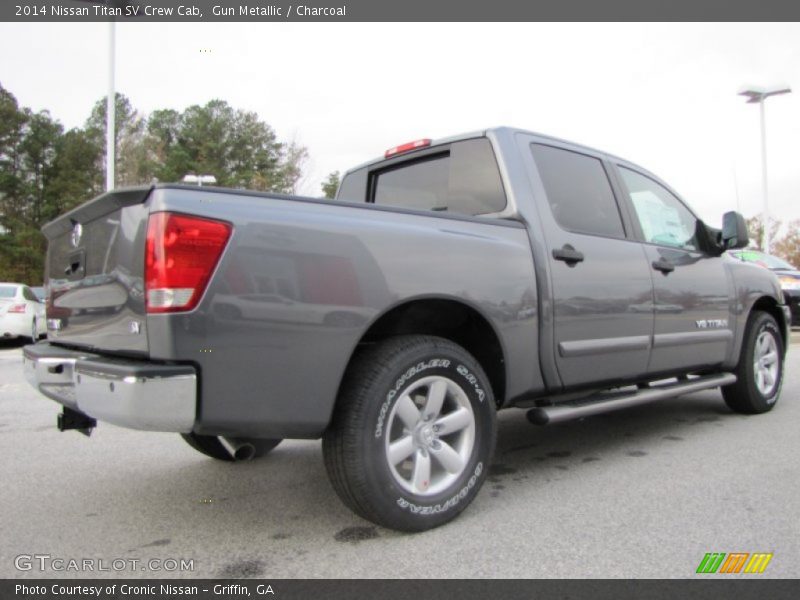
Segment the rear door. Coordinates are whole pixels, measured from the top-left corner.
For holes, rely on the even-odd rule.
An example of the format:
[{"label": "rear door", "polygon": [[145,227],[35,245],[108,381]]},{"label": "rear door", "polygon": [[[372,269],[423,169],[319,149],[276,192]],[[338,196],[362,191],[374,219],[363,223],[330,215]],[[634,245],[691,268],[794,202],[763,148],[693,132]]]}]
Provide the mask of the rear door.
[{"label": "rear door", "polygon": [[655,307],[655,324],[652,355],[648,371],[655,373],[665,373],[718,364],[724,361],[733,342],[733,320],[730,316],[729,298],[733,298],[733,290],[723,265],[723,258],[710,253],[703,235],[704,225],[673,192],[650,175],[632,165],[618,164],[616,168],[639,235],[643,241],[654,283]]},{"label": "rear door", "polygon": [[552,344],[557,369],[563,385],[567,387],[634,379],[646,372],[654,323],[652,278],[642,245],[634,238],[629,216],[620,204],[609,174],[611,167],[603,155],[534,136],[521,136],[523,157],[529,164],[535,204],[545,237],[552,292],[553,335]]}]

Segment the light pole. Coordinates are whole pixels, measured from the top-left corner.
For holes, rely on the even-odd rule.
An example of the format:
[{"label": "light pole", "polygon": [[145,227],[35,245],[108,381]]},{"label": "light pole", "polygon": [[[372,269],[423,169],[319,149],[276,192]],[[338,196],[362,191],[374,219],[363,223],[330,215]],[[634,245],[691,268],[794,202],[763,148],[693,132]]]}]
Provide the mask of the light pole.
[{"label": "light pole", "polygon": [[186,174],[182,180],[185,183],[196,183],[198,187],[202,187],[203,183],[207,183],[212,184],[216,183],[217,181],[214,175],[204,175]]},{"label": "light pole", "polygon": [[109,56],[108,86],[106,116],[106,190],[109,191],[113,189],[115,184],[115,114],[116,103],[115,80],[115,23],[113,19],[109,21],[109,46],[108,50]]},{"label": "light pole", "polygon": [[786,87],[777,87],[766,89],[751,87],[746,87],[740,90],[739,94],[748,98],[747,103],[758,103],[760,110],[761,136],[762,160],[762,191],[764,210],[763,226],[764,230],[764,252],[770,254],[770,237],[768,191],[768,181],[767,172],[765,110],[764,105],[766,98],[776,95],[790,93],[792,88]]}]

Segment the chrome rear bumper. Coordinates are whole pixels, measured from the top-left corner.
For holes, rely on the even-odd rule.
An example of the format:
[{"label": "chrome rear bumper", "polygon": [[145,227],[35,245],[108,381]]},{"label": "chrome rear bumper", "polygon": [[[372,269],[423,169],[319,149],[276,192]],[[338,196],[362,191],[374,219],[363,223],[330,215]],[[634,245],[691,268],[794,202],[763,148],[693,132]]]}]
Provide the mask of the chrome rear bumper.
[{"label": "chrome rear bumper", "polygon": [[106,358],[95,354],[65,349],[45,342],[24,347],[23,354],[25,376],[31,385],[44,395],[67,407],[81,412],[98,420],[133,429],[154,431],[188,433],[192,430],[196,415],[197,377],[194,367],[182,365],[164,365],[127,359]]}]

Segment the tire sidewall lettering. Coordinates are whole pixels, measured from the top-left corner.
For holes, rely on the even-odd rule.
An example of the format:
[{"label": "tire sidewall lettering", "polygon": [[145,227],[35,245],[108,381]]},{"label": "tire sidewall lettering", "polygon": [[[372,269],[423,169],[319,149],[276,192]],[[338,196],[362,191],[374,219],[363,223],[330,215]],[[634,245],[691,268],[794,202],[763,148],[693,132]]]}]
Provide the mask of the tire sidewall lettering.
[{"label": "tire sidewall lettering", "polygon": [[456,370],[474,389],[479,402],[483,403],[486,395],[485,391],[482,388],[478,379],[466,366],[459,364],[456,368]]},{"label": "tire sidewall lettering", "polygon": [[[773,321],[767,320],[758,328],[753,339],[754,344],[753,349],[753,354],[755,354],[755,343],[763,332],[769,332],[775,342],[779,352],[782,355],[782,337],[779,329]],[[760,397],[765,401],[767,405],[772,405],[777,401],[781,387],[783,371],[783,362],[781,357],[778,362],[778,382],[773,389],[771,394],[768,396],[763,395],[753,383],[754,388]],[[755,372],[753,372],[753,377],[755,380]]]},{"label": "tire sidewall lettering", "polygon": [[455,507],[467,497],[470,492],[476,485],[483,471],[483,462],[478,462],[472,474],[465,484],[459,491],[448,498],[445,502],[441,502],[431,505],[420,505],[410,501],[403,497],[398,497],[396,503],[400,508],[408,511],[414,514],[427,515],[431,515],[445,512]]},{"label": "tire sidewall lettering", "polygon": [[397,395],[414,377],[431,369],[438,368],[448,369],[452,363],[450,359],[444,358],[434,358],[426,361],[421,361],[410,367],[399,377],[397,378],[393,387],[387,394],[384,401],[381,405],[379,411],[374,433],[374,437],[378,439],[382,438],[384,431],[384,424],[395,399]]}]

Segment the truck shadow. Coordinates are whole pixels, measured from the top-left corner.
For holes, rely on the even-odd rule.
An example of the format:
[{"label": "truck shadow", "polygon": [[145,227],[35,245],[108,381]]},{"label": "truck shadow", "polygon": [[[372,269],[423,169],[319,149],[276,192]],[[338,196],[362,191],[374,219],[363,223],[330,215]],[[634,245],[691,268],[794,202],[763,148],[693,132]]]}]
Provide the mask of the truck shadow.
[{"label": "truck shadow", "polygon": [[[377,536],[386,537],[403,535],[379,528],[372,528],[342,505],[328,482],[319,441],[286,441],[266,457],[250,462],[224,463],[200,456],[179,440],[170,440],[172,458],[146,474],[139,473],[136,485],[139,495],[150,500],[137,508],[143,521],[168,510],[173,529],[198,532],[211,527],[216,531],[246,534],[248,539],[272,546],[288,544],[293,538],[334,536],[337,541],[360,542]],[[637,460],[705,433],[709,427],[723,427],[726,420],[748,418],[730,413],[716,392],[707,392],[549,427],[536,427],[527,421],[522,410],[503,411],[499,418],[498,445],[487,483],[479,498],[499,495],[507,484],[541,485],[571,477],[571,471],[606,469],[611,471],[622,467],[603,461],[624,456]],[[93,503],[113,505],[120,490],[116,485],[100,485]],[[164,532],[163,537],[175,537],[176,532]]]},{"label": "truck shadow", "polygon": [[21,348],[30,342],[30,338],[4,338],[0,337],[0,351]]},{"label": "truck shadow", "polygon": [[525,411],[513,409],[500,414],[499,419],[498,444],[490,476],[495,482],[503,476],[517,475],[516,479],[546,470],[568,471],[577,467],[599,469],[605,468],[600,464],[603,458],[623,454],[628,457],[641,458],[666,446],[680,443],[702,434],[705,427],[723,427],[726,420],[748,418],[733,413],[726,407],[717,391],[710,391],[559,424],[542,427],[530,424],[525,417]]}]

